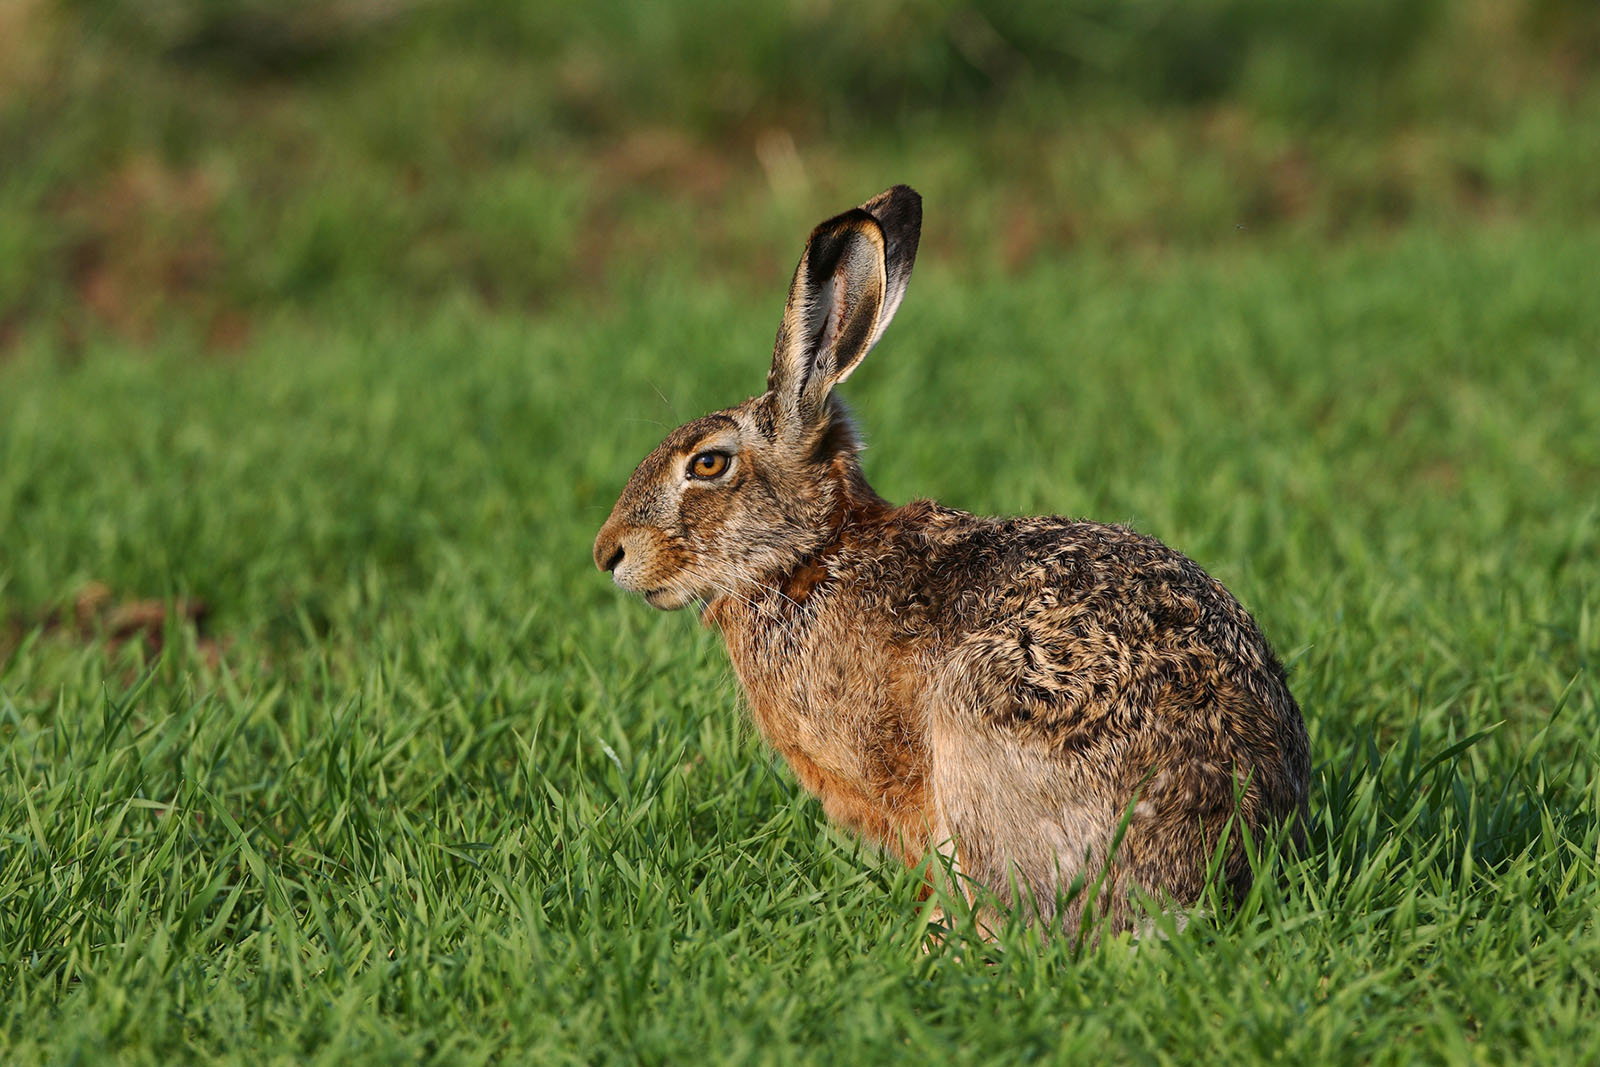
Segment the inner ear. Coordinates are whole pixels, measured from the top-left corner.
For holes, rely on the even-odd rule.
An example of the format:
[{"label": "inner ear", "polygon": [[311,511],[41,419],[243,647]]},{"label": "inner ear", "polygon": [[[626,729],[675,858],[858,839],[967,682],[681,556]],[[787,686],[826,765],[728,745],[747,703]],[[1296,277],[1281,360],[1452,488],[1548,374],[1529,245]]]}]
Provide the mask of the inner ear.
[{"label": "inner ear", "polygon": [[[848,298],[843,278],[835,276],[823,283],[821,290],[822,299],[814,302],[808,309],[808,326],[813,328],[809,348],[811,352],[819,354],[836,351],[845,322],[845,310]],[[813,364],[812,372],[824,369]]]},{"label": "inner ear", "polygon": [[816,420],[831,389],[850,375],[873,344],[885,294],[884,234],[874,218],[863,210],[855,209],[820,225],[813,233],[796,272],[775,347],[768,388],[790,429],[800,429]]},{"label": "inner ear", "polygon": [[877,245],[860,232],[847,232],[831,239],[822,247],[812,249],[818,256],[807,264],[813,296],[808,302],[808,369],[805,384],[817,383],[827,389],[845,380],[866,355],[883,298],[881,256]]}]

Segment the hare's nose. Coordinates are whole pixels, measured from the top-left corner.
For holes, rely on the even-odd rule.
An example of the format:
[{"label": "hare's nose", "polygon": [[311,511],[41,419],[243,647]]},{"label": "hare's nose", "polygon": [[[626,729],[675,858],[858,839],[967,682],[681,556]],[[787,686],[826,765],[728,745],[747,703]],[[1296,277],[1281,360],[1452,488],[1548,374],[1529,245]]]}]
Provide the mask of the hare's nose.
[{"label": "hare's nose", "polygon": [[594,546],[594,558],[597,568],[606,572],[614,571],[624,558],[624,551],[620,537],[609,523],[599,533]]}]

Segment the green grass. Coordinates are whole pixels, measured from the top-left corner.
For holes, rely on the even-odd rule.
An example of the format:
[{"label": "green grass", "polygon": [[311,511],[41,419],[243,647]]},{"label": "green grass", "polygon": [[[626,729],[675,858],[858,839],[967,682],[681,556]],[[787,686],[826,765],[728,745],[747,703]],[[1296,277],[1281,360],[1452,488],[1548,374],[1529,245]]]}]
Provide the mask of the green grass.
[{"label": "green grass", "polygon": [[[930,202],[930,253],[891,333],[846,389],[870,437],[867,472],[892,499],[928,494],[976,511],[1069,513],[1132,523],[1190,553],[1242,597],[1288,661],[1315,749],[1311,847],[1245,903],[1165,943],[1039,946],[1008,930],[1001,952],[924,950],[913,877],[841,839],[746,724],[716,636],[617,595],[588,562],[588,543],[633,464],[670,425],[759,388],[786,277],[776,265],[737,283],[665,260],[617,282],[606,301],[561,301],[533,318],[459,294],[421,303],[360,289],[349,316],[289,310],[260,317],[242,351],[217,359],[182,329],[143,344],[93,332],[74,349],[48,331],[24,333],[0,367],[0,1058],[32,1061],[428,1062],[1042,1060],[1054,1062],[1594,1062],[1600,1051],[1600,453],[1600,305],[1587,278],[1600,254],[1595,226],[1418,227],[1330,244],[1295,237],[1175,254],[1049,253],[1014,274],[939,254],[941,228],[961,226],[961,204]],[[120,600],[198,598],[210,608],[201,629],[169,618],[158,656],[116,640],[105,614],[75,624],[72,599],[93,580]]]}]

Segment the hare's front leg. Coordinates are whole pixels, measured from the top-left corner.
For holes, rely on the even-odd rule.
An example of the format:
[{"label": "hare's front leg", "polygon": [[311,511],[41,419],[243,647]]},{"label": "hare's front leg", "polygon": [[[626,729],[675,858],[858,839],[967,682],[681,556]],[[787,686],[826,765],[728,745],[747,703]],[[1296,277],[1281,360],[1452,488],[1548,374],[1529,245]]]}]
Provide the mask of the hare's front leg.
[{"label": "hare's front leg", "polygon": [[[994,916],[986,913],[972,883],[962,874],[960,857],[953,841],[941,820],[933,833],[930,853],[927,857],[926,881],[918,895],[919,916],[925,927],[923,950],[926,954],[935,946],[942,945],[961,929],[969,918],[978,937],[985,942],[996,942],[997,923]],[[953,912],[940,901],[954,904]]]}]

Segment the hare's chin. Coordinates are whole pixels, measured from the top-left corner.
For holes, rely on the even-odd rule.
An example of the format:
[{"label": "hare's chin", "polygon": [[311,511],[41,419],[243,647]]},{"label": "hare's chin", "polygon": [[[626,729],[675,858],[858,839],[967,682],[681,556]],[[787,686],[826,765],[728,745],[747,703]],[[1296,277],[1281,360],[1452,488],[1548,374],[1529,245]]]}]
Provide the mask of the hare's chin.
[{"label": "hare's chin", "polygon": [[640,594],[647,604],[660,610],[676,610],[685,606],[693,599],[692,595],[684,591],[668,587],[661,587],[656,589],[644,590]]}]

